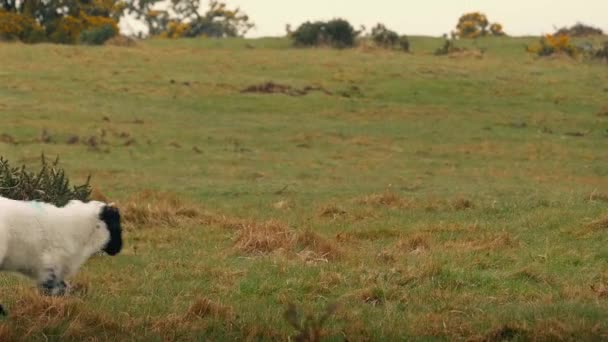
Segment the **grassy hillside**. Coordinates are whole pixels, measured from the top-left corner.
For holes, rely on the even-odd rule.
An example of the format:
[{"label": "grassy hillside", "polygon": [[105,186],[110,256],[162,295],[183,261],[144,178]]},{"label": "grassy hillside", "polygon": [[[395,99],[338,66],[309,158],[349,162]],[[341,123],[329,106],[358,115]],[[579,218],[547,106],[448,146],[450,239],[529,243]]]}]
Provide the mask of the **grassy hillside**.
[{"label": "grassy hillside", "polygon": [[[538,59],[524,52],[524,46],[537,38],[490,38],[462,44],[488,49],[482,59],[473,56],[435,57],[431,53],[443,43],[435,38],[412,38],[413,54],[359,48],[354,50],[292,49],[286,40],[151,40],[133,48],[0,44],[0,142],[0,154],[14,162],[36,166],[40,153],[61,157],[63,167],[78,181],[91,174],[93,184],[107,197],[120,203],[126,218],[126,249],[120,257],[93,257],[73,281],[74,293],[70,298],[52,299],[38,297],[31,282],[15,275],[0,275],[0,298],[12,315],[0,323],[0,337],[11,338],[82,340],[86,336],[112,340],[283,339],[296,333],[282,316],[290,302],[318,316],[333,302],[339,306],[323,328],[331,340],[403,339],[608,338],[608,217],[608,108],[608,69],[605,64],[582,63],[563,57]],[[274,90],[288,93],[240,92],[250,86],[254,90]]]}]

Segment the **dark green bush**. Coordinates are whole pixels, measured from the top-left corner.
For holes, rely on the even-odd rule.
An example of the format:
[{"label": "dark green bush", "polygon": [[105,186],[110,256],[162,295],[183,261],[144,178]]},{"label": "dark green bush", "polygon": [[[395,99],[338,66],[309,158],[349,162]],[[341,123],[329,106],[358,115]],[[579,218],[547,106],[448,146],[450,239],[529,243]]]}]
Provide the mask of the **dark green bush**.
[{"label": "dark green bush", "polygon": [[41,159],[42,164],[41,169],[37,173],[27,171],[25,166],[17,167],[11,167],[8,161],[0,156],[0,196],[11,199],[28,201],[35,200],[53,204],[57,206],[65,206],[70,200],[74,200],[88,201],[91,193],[91,188],[89,184],[90,176],[84,184],[75,186],[71,186],[69,181],[65,174],[64,170],[58,167],[58,157],[53,163],[48,163],[43,155]]},{"label": "dark green bush", "polygon": [[563,27],[556,31],[554,35],[558,36],[561,35],[566,35],[572,37],[587,37],[592,36],[603,35],[603,31],[601,29],[581,23],[577,23],[577,24],[570,27]]},{"label": "dark green bush", "polygon": [[116,35],[116,31],[112,26],[108,25],[103,26],[94,28],[81,32],[80,37],[80,42],[84,44],[93,45],[101,45]]},{"label": "dark green bush", "polygon": [[394,48],[399,42],[400,37],[396,32],[388,29],[382,24],[379,23],[372,29],[371,34],[372,39],[376,45],[380,46],[384,48]]},{"label": "dark green bush", "polygon": [[342,19],[336,19],[326,22],[308,22],[301,24],[291,35],[292,40],[293,38],[295,46],[315,46],[328,45],[337,48],[342,48],[353,47],[357,36],[359,32],[355,31],[351,24],[347,21]]},{"label": "dark green bush", "polygon": [[359,34],[348,21],[341,19],[335,19],[330,21],[325,24],[324,37],[328,44],[334,47],[341,48],[354,47],[356,38]]},{"label": "dark green bush", "polygon": [[324,22],[305,22],[296,29],[296,31],[292,32],[291,37],[293,39],[296,46],[304,46],[306,47],[319,45],[321,38],[323,30]]},{"label": "dark green bush", "polygon": [[403,35],[399,37],[399,44],[402,51],[409,52],[410,50],[410,44],[409,39],[407,36]]},{"label": "dark green bush", "polygon": [[399,34],[385,27],[385,25],[379,23],[372,29],[371,33],[371,37],[375,44],[383,48],[390,49],[394,49],[398,48],[408,53],[410,49],[410,43],[408,37],[404,35],[399,37]]}]

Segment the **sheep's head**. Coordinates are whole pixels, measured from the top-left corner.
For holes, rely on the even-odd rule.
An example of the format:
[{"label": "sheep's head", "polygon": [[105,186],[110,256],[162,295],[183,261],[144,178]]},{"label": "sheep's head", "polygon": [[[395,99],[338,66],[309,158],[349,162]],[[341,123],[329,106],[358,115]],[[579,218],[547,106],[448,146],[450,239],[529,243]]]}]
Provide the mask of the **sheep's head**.
[{"label": "sheep's head", "polygon": [[122,240],[122,236],[121,219],[119,209],[112,204],[108,204],[103,206],[99,217],[105,224],[110,236],[109,240],[104,247],[103,251],[112,256],[117,254],[121,251],[123,242]]}]

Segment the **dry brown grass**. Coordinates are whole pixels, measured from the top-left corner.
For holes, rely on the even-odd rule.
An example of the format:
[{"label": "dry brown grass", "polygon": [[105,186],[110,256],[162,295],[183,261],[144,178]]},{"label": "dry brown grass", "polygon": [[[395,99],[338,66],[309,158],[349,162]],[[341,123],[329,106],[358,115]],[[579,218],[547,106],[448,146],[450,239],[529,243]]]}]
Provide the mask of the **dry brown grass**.
[{"label": "dry brown grass", "polygon": [[599,230],[608,229],[608,215],[597,219],[587,224],[588,227],[594,230]]},{"label": "dry brown grass", "polygon": [[455,210],[463,210],[475,208],[473,202],[469,199],[461,197],[457,198],[452,200],[451,203],[451,207]]},{"label": "dry brown grass", "polygon": [[355,202],[359,204],[376,206],[377,207],[386,207],[393,208],[397,209],[410,208],[414,206],[413,200],[403,198],[397,194],[391,191],[387,191],[380,194],[374,194],[366,196],[361,198],[355,199]]},{"label": "dry brown grass", "polygon": [[322,207],[319,212],[319,216],[325,218],[336,219],[344,216],[348,213],[347,212],[341,208],[335,205],[327,205],[323,207]]},{"label": "dry brown grass", "polygon": [[501,233],[486,234],[482,234],[459,240],[450,241],[445,243],[443,247],[450,249],[455,249],[459,251],[467,252],[494,251],[519,247],[519,240],[507,232],[499,232]]},{"label": "dry brown grass", "polygon": [[457,211],[475,208],[473,201],[465,197],[461,196],[452,199],[448,199],[437,197],[432,197],[421,199],[413,199],[403,197],[392,191],[386,191],[383,193],[370,195],[354,199],[354,202],[361,205],[372,206],[378,208],[384,207],[384,208],[408,210],[420,210],[420,209],[429,211],[450,210],[455,210]]},{"label": "dry brown grass", "polygon": [[226,321],[232,321],[235,317],[235,313],[232,307],[223,305],[219,303],[214,302],[204,297],[200,297],[193,302],[187,310],[186,317],[197,317],[202,318],[211,317],[216,319],[220,319]]},{"label": "dry brown grass", "polygon": [[600,192],[594,190],[594,191],[590,193],[587,199],[590,201],[597,201],[604,202],[608,202],[608,194]]},{"label": "dry brown grass", "polygon": [[190,203],[171,193],[152,191],[148,190],[134,194],[122,203],[119,203],[125,222],[141,228],[148,226],[176,226],[185,220],[201,219],[205,218],[199,206]]},{"label": "dry brown grass", "polygon": [[10,309],[10,320],[0,330],[0,335],[4,335],[10,340],[11,335],[18,335],[20,340],[26,340],[39,338],[43,336],[45,331],[53,330],[66,327],[63,331],[62,339],[73,340],[78,340],[90,335],[92,331],[103,330],[107,336],[128,336],[128,330],[118,322],[99,312],[88,308],[83,301],[72,297],[54,297],[42,296],[33,290],[19,289],[18,300]]},{"label": "dry brown grass", "polygon": [[422,233],[418,233],[410,236],[404,237],[398,240],[396,247],[397,251],[417,254],[426,252],[430,250],[432,236],[430,234]]},{"label": "dry brown grass", "polygon": [[106,203],[110,203],[111,202],[109,198],[98,188],[97,187],[93,187],[92,190],[90,197],[91,200],[98,201]]},{"label": "dry brown grass", "polygon": [[241,228],[238,230],[235,245],[238,250],[248,254],[264,254],[280,250],[286,251],[292,247],[297,239],[296,234],[285,224],[275,220],[258,223],[253,221],[241,223]]},{"label": "dry brown grass", "polygon": [[336,239],[340,242],[352,242],[360,240],[365,240],[374,241],[378,240],[392,238],[401,235],[397,229],[391,229],[379,228],[381,229],[376,229],[357,231],[345,232],[341,232],[336,235]]},{"label": "dry brown grass", "polygon": [[286,224],[276,220],[272,220],[264,222],[258,222],[251,220],[238,220],[230,224],[231,228],[237,228],[235,243],[235,248],[240,252],[253,255],[261,255],[276,252],[289,254],[295,252],[300,259],[306,262],[311,262],[328,261],[337,259],[343,254],[335,243],[312,231],[308,230],[301,232],[294,231]]},{"label": "dry brown grass", "polygon": [[335,242],[331,241],[312,231],[308,230],[300,234],[298,234],[296,242],[304,248],[304,250],[298,253],[302,257],[304,257],[305,261],[325,261],[338,259],[342,254],[341,250],[337,246]]}]

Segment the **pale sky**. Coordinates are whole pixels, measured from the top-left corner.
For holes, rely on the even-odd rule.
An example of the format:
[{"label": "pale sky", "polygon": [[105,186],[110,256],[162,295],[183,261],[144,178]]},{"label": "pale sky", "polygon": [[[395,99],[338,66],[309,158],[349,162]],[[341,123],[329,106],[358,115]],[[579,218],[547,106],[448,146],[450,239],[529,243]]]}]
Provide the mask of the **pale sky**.
[{"label": "pale sky", "polygon": [[238,6],[251,17],[258,27],[249,33],[248,37],[273,36],[285,35],[285,25],[289,22],[294,28],[306,20],[326,20],[338,17],[346,18],[358,29],[360,25],[365,25],[368,29],[380,22],[401,34],[438,36],[453,30],[460,15],[466,12],[479,11],[485,13],[490,21],[503,24],[505,32],[511,35],[537,35],[554,32],[554,27],[570,26],[579,21],[602,29],[608,33],[608,0],[417,0],[297,0],[225,0],[230,8]]}]

